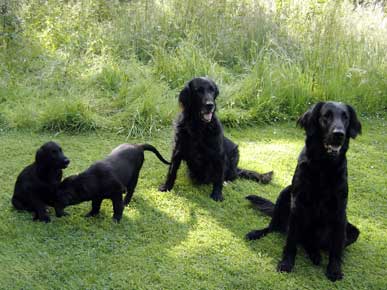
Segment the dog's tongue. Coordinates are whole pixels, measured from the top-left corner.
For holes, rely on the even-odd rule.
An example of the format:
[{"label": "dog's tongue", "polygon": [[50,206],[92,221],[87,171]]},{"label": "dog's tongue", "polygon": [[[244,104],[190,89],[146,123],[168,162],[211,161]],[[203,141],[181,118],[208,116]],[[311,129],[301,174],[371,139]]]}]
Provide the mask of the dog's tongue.
[{"label": "dog's tongue", "polygon": [[212,118],[213,113],[206,113],[208,114],[204,114],[203,117],[205,120],[205,121],[210,122]]}]

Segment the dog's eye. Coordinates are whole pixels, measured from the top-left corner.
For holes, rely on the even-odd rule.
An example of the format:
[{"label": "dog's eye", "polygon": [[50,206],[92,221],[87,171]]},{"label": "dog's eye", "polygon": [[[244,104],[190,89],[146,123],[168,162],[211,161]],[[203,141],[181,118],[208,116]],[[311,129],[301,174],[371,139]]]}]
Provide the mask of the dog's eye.
[{"label": "dog's eye", "polygon": [[343,111],[342,116],[343,120],[348,120],[348,115],[344,112]]},{"label": "dog's eye", "polygon": [[210,88],[209,86],[209,91],[212,92],[214,92],[214,88],[211,86]]}]

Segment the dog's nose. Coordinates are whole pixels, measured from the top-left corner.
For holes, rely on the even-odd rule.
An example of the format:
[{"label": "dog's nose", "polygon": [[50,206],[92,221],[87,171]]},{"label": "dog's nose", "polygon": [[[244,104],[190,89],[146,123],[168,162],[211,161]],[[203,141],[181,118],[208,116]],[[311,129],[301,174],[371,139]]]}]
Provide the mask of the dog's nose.
[{"label": "dog's nose", "polygon": [[214,108],[214,104],[212,103],[207,103],[205,106],[206,110],[208,111],[212,111]]},{"label": "dog's nose", "polygon": [[340,129],[334,129],[333,132],[333,137],[337,140],[342,140],[345,136],[345,134],[344,130]]},{"label": "dog's nose", "polygon": [[64,161],[64,163],[66,166],[69,165],[70,161],[68,158],[65,158]]}]

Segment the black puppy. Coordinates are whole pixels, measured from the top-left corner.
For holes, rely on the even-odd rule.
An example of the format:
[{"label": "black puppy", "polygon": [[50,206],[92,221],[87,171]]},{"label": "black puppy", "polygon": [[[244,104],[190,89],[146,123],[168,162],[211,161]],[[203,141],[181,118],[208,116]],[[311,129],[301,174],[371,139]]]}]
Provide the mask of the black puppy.
[{"label": "black puppy", "polygon": [[271,221],[268,227],[261,230],[255,230],[246,235],[248,240],[258,239],[271,232],[276,231],[287,234],[286,246],[284,247],[282,259],[278,265],[278,271],[285,272],[290,272],[294,265],[297,248],[297,244],[301,244],[314,264],[320,264],[321,258],[320,249],[329,251],[329,260],[326,275],[332,281],[342,279],[341,261],[344,248],[357,240],[360,231],[348,222],[346,214],[347,199],[348,193],[346,153],[349,147],[349,139],[354,138],[361,133],[361,125],[352,106],[334,102],[318,102],[298,120],[298,124],[306,131],[306,143],[299,157],[292,183],[281,192],[275,204],[266,199],[254,195],[246,197],[263,212],[272,217]]},{"label": "black puppy", "polygon": [[[63,153],[61,148],[56,142],[47,142],[39,148],[36,153],[35,162],[23,169],[17,178],[12,199],[12,203],[15,208],[19,210],[26,210],[34,213],[34,220],[38,219],[39,221],[49,222],[50,219],[47,213],[47,205],[55,206],[56,191],[62,179],[62,169],[66,168],[70,161]],[[65,214],[62,209],[55,207],[57,217]]]},{"label": "black puppy", "polygon": [[[123,206],[128,204],[131,199],[137,183],[139,174],[144,160],[144,151],[152,151],[164,164],[171,164],[163,158],[156,148],[148,144],[137,145],[123,144],[115,148],[105,159],[98,161],[92,165],[82,173],[65,178],[61,184],[58,191],[58,200],[60,205],[64,207],[69,205],[73,205],[85,201],[92,200],[92,210],[85,216],[95,216],[99,213],[101,204],[103,199],[111,199],[113,204],[113,209],[114,213],[113,218],[118,222],[122,219]],[[124,202],[122,200],[122,193],[127,192]]]},{"label": "black puppy", "polygon": [[179,101],[182,111],[178,117],[175,129],[175,144],[173,149],[171,162],[165,183],[159,187],[159,191],[168,191],[172,189],[176,178],[176,174],[182,160],[186,161],[189,171],[190,177],[199,184],[204,184],[213,183],[213,189],[210,197],[216,201],[223,201],[222,189],[224,181],[231,181],[239,177],[254,180],[258,182],[267,183],[271,180],[273,172],[262,174],[256,172],[238,168],[239,155],[238,146],[223,135],[223,129],[221,124],[215,114],[216,107],[215,100],[219,93],[217,85],[209,78],[193,78],[184,88],[180,93],[179,97]]}]

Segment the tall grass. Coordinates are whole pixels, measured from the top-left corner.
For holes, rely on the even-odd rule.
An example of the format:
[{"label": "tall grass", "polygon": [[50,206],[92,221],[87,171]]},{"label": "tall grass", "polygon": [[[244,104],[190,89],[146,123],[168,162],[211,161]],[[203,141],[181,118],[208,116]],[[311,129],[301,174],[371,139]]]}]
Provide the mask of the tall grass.
[{"label": "tall grass", "polygon": [[208,75],[218,83],[220,88],[219,114],[223,122],[229,126],[275,122],[295,118],[312,103],[318,100],[336,100],[351,103],[362,114],[385,114],[387,110],[387,17],[381,5],[354,6],[353,1],[296,1],[236,1],[172,0],[120,1],[88,0],[84,1],[38,0],[2,0],[4,8],[0,17],[0,127],[21,128],[38,130],[81,131],[100,128],[132,135],[148,135],[169,124],[178,110],[175,97],[185,82],[195,76]]}]

